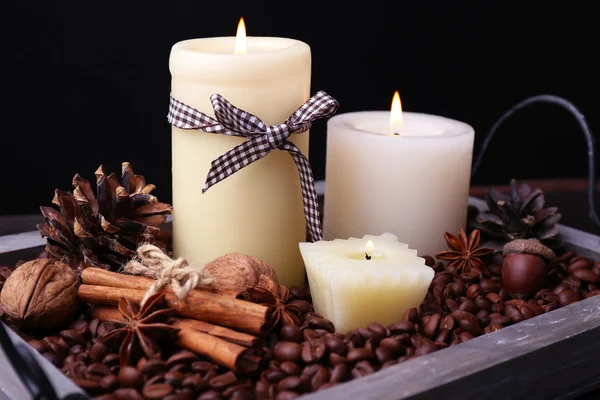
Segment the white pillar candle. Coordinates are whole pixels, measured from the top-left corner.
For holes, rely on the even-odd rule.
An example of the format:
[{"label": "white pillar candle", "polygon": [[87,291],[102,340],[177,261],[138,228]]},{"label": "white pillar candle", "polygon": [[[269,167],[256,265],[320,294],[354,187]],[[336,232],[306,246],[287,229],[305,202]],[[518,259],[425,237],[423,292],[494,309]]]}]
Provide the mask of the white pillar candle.
[{"label": "white pillar candle", "polygon": [[[391,232],[421,255],[433,255],[446,247],[443,234],[447,232],[456,232],[466,224],[474,134],[473,128],[464,123],[439,116],[406,112],[394,115],[385,111],[367,111],[342,114],[332,117],[327,123],[327,149],[324,212],[324,239],[359,237],[365,234],[379,235],[384,232]],[[398,97],[397,109],[399,113],[400,106]]]},{"label": "white pillar candle", "polygon": [[[239,252],[255,256],[271,265],[276,270],[281,284],[302,286],[306,277],[297,243],[306,240],[306,227],[299,176],[296,165],[289,153],[278,150],[244,168],[202,193],[202,189],[212,161],[248,139],[172,127],[173,230],[175,255],[186,259],[194,265],[202,265],[226,253]],[[172,77],[171,94],[174,98],[214,118],[209,96],[218,92],[234,105],[255,115],[268,125],[281,124],[310,97],[311,55],[309,46],[297,40],[273,37],[248,37],[245,46],[236,46],[236,37],[217,37],[181,41],[172,47],[169,66]],[[308,155],[309,135],[307,131],[291,138],[304,154]]]},{"label": "white pillar candle", "polygon": [[433,269],[425,265],[424,259],[417,256],[416,250],[409,249],[408,245],[397,241],[397,237],[388,232],[380,236],[366,235],[362,238],[336,239],[332,241],[321,241],[313,243],[300,243],[300,248],[306,267],[313,304],[316,312],[333,322],[337,332],[345,333],[349,330],[375,322],[386,325],[399,321],[405,311],[410,308],[419,306],[424,299],[434,275]]}]

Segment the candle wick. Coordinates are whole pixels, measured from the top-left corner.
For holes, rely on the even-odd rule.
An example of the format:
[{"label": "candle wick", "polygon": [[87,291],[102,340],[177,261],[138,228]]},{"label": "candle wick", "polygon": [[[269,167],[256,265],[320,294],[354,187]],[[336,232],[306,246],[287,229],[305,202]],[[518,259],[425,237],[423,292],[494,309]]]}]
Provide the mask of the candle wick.
[{"label": "candle wick", "polygon": [[371,256],[367,253],[365,253],[365,256],[366,260],[371,260],[372,256]]},{"label": "candle wick", "polygon": [[400,133],[396,132],[394,132],[393,135],[396,136],[400,136]]}]

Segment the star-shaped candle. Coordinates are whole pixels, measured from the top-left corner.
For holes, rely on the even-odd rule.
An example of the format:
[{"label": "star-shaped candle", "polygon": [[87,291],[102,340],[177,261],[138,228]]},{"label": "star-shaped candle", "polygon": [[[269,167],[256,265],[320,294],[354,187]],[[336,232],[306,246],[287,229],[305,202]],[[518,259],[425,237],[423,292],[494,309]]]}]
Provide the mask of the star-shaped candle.
[{"label": "star-shaped candle", "polygon": [[305,264],[315,311],[333,322],[337,332],[345,333],[349,330],[375,322],[385,325],[399,321],[406,309],[421,305],[435,272],[425,264],[425,260],[417,255],[417,251],[398,241],[397,237],[387,232],[380,236],[366,235],[362,238],[337,239],[312,243],[300,243],[300,250]]}]

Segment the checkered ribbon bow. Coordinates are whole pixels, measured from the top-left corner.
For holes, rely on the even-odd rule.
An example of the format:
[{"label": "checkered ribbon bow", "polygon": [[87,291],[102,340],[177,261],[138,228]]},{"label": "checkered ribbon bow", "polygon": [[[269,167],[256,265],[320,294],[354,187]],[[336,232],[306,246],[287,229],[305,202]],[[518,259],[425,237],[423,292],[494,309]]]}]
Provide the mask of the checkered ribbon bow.
[{"label": "checkered ribbon bow", "polygon": [[309,130],[313,121],[334,114],[339,106],[338,102],[323,91],[319,91],[299,108],[282,124],[274,126],[267,125],[256,116],[234,106],[219,94],[212,94],[211,100],[216,120],[201,112],[171,97],[168,118],[171,124],[182,129],[195,129],[207,132],[250,138],[216,159],[212,162],[203,189],[203,193],[212,186],[248,165],[264,157],[276,148],[289,152],[294,160],[299,172],[303,197],[304,209],[308,232],[313,241],[323,240],[323,235],[319,217],[318,204],[311,167],[307,159],[297,146],[288,140],[291,134],[298,134]]}]

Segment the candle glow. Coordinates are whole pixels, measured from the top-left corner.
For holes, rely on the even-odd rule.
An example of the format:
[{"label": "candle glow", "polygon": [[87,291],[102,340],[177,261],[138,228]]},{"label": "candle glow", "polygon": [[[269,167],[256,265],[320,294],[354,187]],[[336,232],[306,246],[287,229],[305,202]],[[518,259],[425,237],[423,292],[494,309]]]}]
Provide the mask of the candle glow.
[{"label": "candle glow", "polygon": [[391,134],[395,136],[395,134],[400,134],[403,128],[402,108],[399,93],[398,91],[395,91],[392,102],[391,106],[390,123],[390,128]]},{"label": "candle glow", "polygon": [[237,28],[235,45],[234,54],[247,54],[246,35],[246,30],[244,21],[243,17],[241,17]]}]

